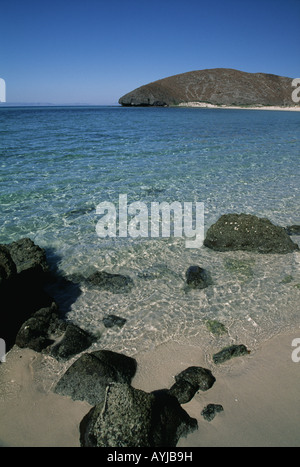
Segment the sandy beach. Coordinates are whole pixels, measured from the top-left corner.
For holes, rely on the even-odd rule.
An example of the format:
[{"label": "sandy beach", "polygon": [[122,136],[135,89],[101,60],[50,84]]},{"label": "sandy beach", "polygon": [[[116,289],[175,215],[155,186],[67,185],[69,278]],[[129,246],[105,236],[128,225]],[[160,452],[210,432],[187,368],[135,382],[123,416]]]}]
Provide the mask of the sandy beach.
[{"label": "sandy beach", "polygon": [[[196,394],[192,401],[182,406],[190,415],[198,420],[199,429],[185,438],[181,438],[177,447],[252,447],[256,446],[271,447],[299,447],[300,417],[299,397],[300,365],[292,361],[292,340],[300,336],[300,328],[293,331],[275,336],[244,357],[239,357],[221,365],[214,365],[210,355],[205,355],[197,345],[182,345],[171,341],[158,347],[152,351],[134,356],[138,363],[137,373],[132,383],[134,387],[149,392],[153,390],[170,387],[173,383],[175,375],[190,366],[201,366],[210,369],[216,378],[216,383],[209,391]],[[28,349],[20,349],[16,346],[7,355],[6,362],[0,365],[0,445],[11,447],[79,447],[79,423],[91,407],[87,402],[73,402],[69,397],[53,394],[52,389],[65,369],[65,365],[48,356],[40,354]],[[217,414],[213,421],[208,422],[201,416],[201,412],[208,403],[222,404],[224,412]]]},{"label": "sandy beach", "polygon": [[296,106],[291,107],[271,106],[234,106],[218,105],[214,105],[209,103],[197,102],[187,102],[185,103],[181,103],[177,106],[182,107],[202,108],[223,109],[230,109],[257,110],[261,110],[284,111],[300,111],[300,106],[296,107]]}]

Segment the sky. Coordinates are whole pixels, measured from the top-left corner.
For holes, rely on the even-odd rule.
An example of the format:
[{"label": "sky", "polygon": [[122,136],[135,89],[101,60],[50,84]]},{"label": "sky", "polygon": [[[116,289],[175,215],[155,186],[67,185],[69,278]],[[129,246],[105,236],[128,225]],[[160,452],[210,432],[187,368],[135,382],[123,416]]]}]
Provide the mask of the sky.
[{"label": "sky", "polygon": [[121,96],[144,84],[169,76],[190,71],[212,68],[234,68],[242,71],[271,73],[293,78],[300,77],[299,41],[300,37],[300,0],[150,0],[0,0],[0,77],[6,81],[6,103],[116,105]]}]

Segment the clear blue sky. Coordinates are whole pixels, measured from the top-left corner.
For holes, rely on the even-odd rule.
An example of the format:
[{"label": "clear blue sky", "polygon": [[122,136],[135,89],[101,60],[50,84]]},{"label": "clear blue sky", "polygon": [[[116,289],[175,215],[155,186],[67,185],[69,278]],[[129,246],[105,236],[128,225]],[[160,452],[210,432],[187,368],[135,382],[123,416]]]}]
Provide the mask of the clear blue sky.
[{"label": "clear blue sky", "polygon": [[7,103],[58,103],[116,104],[122,95],[143,84],[175,74],[199,69],[223,67],[252,72],[266,72],[294,78],[300,76],[299,44],[300,40],[300,0],[148,0],[0,0],[0,77],[6,80]]}]

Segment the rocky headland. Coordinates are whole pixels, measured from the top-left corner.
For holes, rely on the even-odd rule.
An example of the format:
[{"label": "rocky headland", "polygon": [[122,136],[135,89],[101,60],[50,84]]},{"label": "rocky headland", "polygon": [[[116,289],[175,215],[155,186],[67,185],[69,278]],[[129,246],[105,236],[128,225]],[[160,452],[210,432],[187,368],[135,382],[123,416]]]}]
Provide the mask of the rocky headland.
[{"label": "rocky headland", "polygon": [[131,91],[120,98],[118,103],[124,106],[174,106],[187,103],[203,103],[218,106],[253,106],[257,107],[268,106],[300,108],[299,104],[295,104],[292,99],[292,78],[262,73],[250,73],[232,69],[222,68],[210,69],[193,71],[172,76],[149,83]]}]

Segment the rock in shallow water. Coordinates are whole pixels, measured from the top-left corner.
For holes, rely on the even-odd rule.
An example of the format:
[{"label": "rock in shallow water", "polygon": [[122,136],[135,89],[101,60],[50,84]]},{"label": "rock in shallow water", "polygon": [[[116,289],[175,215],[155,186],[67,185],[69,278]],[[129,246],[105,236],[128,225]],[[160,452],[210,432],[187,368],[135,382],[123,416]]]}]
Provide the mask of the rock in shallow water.
[{"label": "rock in shallow water", "polygon": [[286,227],[287,234],[291,236],[293,235],[297,235],[300,236],[300,225],[294,225]]},{"label": "rock in shallow water", "polygon": [[213,360],[215,364],[219,364],[229,360],[232,358],[246,355],[250,353],[246,347],[245,345],[233,345],[223,349],[219,352],[213,355]]},{"label": "rock in shallow water", "polygon": [[29,348],[37,352],[40,352],[50,345],[54,341],[50,338],[55,334],[58,336],[64,333],[67,326],[65,322],[59,319],[58,312],[58,307],[54,301],[50,307],[42,308],[36,312],[27,320],[23,324],[19,330],[16,337],[16,345],[22,348]]},{"label": "rock in shallow water", "polygon": [[207,287],[212,283],[210,275],[206,270],[198,266],[190,266],[186,272],[186,281],[188,286],[192,288],[203,289]]},{"label": "rock in shallow water", "polygon": [[284,254],[299,250],[299,246],[292,241],[284,228],[272,224],[268,219],[260,218],[252,215],[244,214],[227,214],[222,216],[219,220],[208,229],[204,243],[205,246],[217,251],[225,251],[240,250],[249,251],[267,254],[272,253]]},{"label": "rock in shallow water", "polygon": [[68,323],[66,327],[65,333],[61,341],[56,344],[52,347],[50,352],[52,356],[59,360],[64,360],[68,359],[77,354],[85,350],[92,345],[92,343],[96,341],[96,337],[72,323]]},{"label": "rock in shallow water", "polygon": [[127,320],[124,318],[119,317],[115,315],[109,314],[110,315],[105,315],[103,319],[103,323],[106,328],[111,328],[116,326],[120,328],[122,328],[126,322]]},{"label": "rock in shallow water", "polygon": [[109,291],[113,293],[126,293],[130,291],[134,285],[132,280],[130,277],[119,274],[114,274],[108,273],[104,271],[97,271],[88,277],[87,282],[91,285],[96,286],[102,289]]}]

